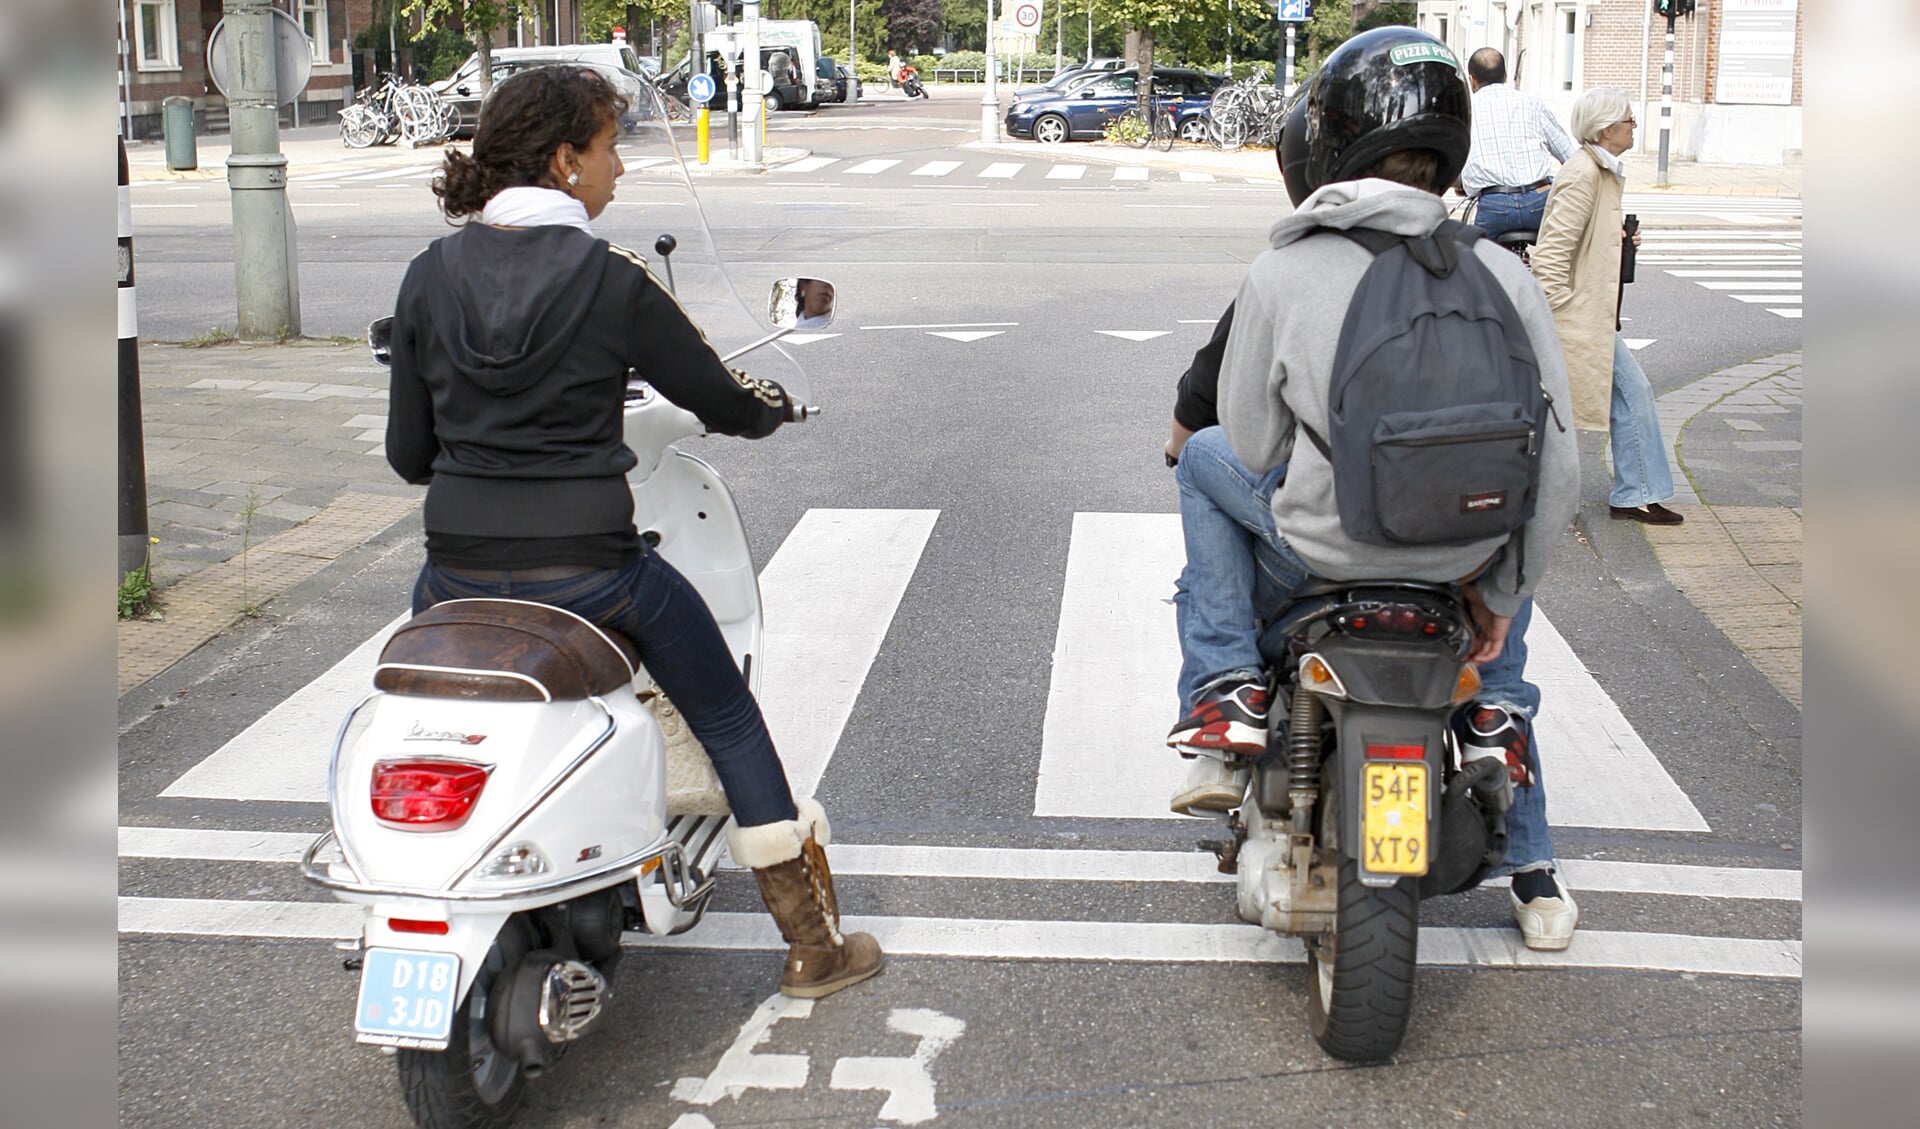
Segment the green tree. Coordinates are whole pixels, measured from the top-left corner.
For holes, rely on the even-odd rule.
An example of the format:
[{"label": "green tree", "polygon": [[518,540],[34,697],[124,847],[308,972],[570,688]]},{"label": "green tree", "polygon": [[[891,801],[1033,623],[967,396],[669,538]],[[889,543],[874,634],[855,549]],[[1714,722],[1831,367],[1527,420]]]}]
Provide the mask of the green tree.
[{"label": "green tree", "polygon": [[400,10],[402,17],[420,16],[423,33],[456,27],[475,41],[480,63],[479,80],[483,93],[491,87],[491,57],[493,32],[518,20],[521,6],[512,0],[408,0]]},{"label": "green tree", "polygon": [[[1194,36],[1208,25],[1226,20],[1226,0],[1100,0],[1099,6],[1109,11],[1122,25],[1138,34],[1138,60],[1140,78],[1137,88],[1139,105],[1143,115],[1148,113],[1148,97],[1154,63],[1156,37],[1162,35],[1172,39]],[[1350,0],[1338,0],[1344,4],[1350,4]]]},{"label": "green tree", "polygon": [[1395,0],[1377,6],[1356,22],[1354,28],[1355,33],[1370,30],[1378,27],[1398,25],[1415,26],[1417,17],[1417,6],[1412,0]]},{"label": "green tree", "polygon": [[[646,53],[648,21],[656,21],[663,26],[672,23],[685,24],[690,9],[685,0],[582,0],[581,9],[582,38],[586,43],[611,42],[613,27],[625,27],[628,41],[641,53]],[[637,27],[630,24],[630,8],[635,10]]]},{"label": "green tree", "polygon": [[1315,0],[1313,17],[1302,29],[1306,44],[1305,56],[1296,58],[1295,76],[1297,81],[1310,77],[1318,69],[1321,59],[1351,36],[1354,32],[1351,0]]}]

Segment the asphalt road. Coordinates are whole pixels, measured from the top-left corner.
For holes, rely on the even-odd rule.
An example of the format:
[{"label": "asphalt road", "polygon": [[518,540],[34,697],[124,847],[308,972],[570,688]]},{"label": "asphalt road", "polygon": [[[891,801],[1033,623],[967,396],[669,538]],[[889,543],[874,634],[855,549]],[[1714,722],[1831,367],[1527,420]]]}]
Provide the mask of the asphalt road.
[{"label": "asphalt road", "polygon": [[[631,950],[617,972],[614,1014],[531,1092],[523,1126],[872,1125],[1547,1125],[1798,1124],[1801,984],[1795,974],[1714,971],[1702,953],[1725,941],[1799,949],[1799,717],[1665,581],[1638,531],[1603,522],[1568,532],[1539,605],[1707,830],[1656,830],[1632,819],[1557,829],[1559,855],[1654,875],[1703,866],[1791,876],[1791,895],[1761,894],[1737,883],[1583,891],[1584,931],[1567,967],[1423,966],[1412,1034],[1394,1064],[1357,1070],[1326,1059],[1306,1034],[1304,969],[1296,963],[995,953],[894,956],[881,979],[774,1023],[755,1055],[806,1056],[803,1085],[769,1089],[765,1072],[734,1096],[692,1101],[678,1080],[709,1078],[778,982],[771,952]],[[1047,179],[1043,169],[1079,161],[1072,146],[1023,158],[965,150],[977,103],[855,107],[777,124],[776,137],[838,163],[812,172],[702,182],[702,201],[743,294],[794,271],[832,278],[843,297],[833,334],[796,347],[827,416],[757,444],[707,440],[698,449],[729,478],[763,567],[815,511],[939,511],[819,784],[840,844],[1184,853],[1210,824],[1152,818],[1036,815],[1035,791],[1077,515],[1173,513],[1177,505],[1159,455],[1175,381],[1285,207],[1278,185],[1180,180]],[[240,927],[224,935],[122,934],[121,1119],[139,1126],[405,1125],[390,1061],[349,1039],[354,981],[327,940],[267,938]],[[327,823],[323,805],[161,796],[170,784],[401,613],[419,556],[417,530],[402,523],[122,701],[121,825],[315,834]],[[1229,886],[1179,881],[1045,878],[1011,881],[921,871],[843,877],[846,912],[880,918],[1024,923],[1042,941],[1087,922],[1116,931],[1235,922]],[[418,178],[307,192],[339,207],[305,209],[296,189],[306,333],[351,334],[385,310],[408,258],[444,228]],[[184,205],[137,212],[142,333],[176,340],[233,320],[225,187],[142,188],[135,201]],[[1627,298],[1628,334],[1660,391],[1735,362],[1797,348],[1800,322],[1646,265]],[[318,903],[286,863],[122,856],[123,897]],[[932,1109],[852,1083],[849,1058],[915,1055],[923,1055]],[[1477,936],[1511,929],[1504,890],[1484,890],[1422,907],[1424,924]],[[646,247],[669,220],[618,202],[597,228],[615,241]],[[1798,245],[1798,224],[1679,218],[1662,230],[1772,231]],[[755,913],[751,880],[725,874],[715,912]],[[1167,697],[1170,686],[1115,685],[1114,694]],[[1004,179],[974,175],[994,162],[1032,165]],[[1587,501],[1605,500],[1597,461],[1589,459]],[[951,160],[953,174],[912,178],[912,169]],[[880,159],[901,163],[877,174],[843,170]]]}]

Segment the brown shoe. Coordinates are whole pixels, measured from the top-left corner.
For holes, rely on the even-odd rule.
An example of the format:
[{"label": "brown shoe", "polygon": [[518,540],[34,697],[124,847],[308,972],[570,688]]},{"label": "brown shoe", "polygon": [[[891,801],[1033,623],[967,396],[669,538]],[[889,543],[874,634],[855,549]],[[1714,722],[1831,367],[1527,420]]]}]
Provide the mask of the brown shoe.
[{"label": "brown shoe", "polygon": [[730,847],[736,861],[752,869],[765,902],[790,948],[779,991],[788,997],[817,999],[876,975],[882,969],[883,955],[876,939],[866,933],[841,933],[840,914],[824,847],[830,836],[824,813],[812,800],[799,800],[800,820],[729,831]]},{"label": "brown shoe", "polygon": [[1610,506],[1610,518],[1617,520],[1631,520],[1653,525],[1677,525],[1684,522],[1684,516],[1658,503],[1653,503],[1643,507],[1624,507]]}]

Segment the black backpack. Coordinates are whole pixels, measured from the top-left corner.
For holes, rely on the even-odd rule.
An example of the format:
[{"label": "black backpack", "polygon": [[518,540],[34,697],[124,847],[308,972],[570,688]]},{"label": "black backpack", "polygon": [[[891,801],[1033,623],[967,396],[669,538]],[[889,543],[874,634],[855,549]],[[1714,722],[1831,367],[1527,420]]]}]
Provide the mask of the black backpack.
[{"label": "black backpack", "polygon": [[1336,503],[1345,535],[1359,542],[1387,546],[1462,544],[1517,532],[1533,517],[1540,472],[1540,430],[1551,407],[1525,326],[1497,279],[1472,251],[1480,230],[1448,219],[1429,237],[1407,237],[1371,230],[1337,230],[1375,255],[1353,296],[1339,338],[1330,390],[1328,436],[1301,428],[1332,465]]}]

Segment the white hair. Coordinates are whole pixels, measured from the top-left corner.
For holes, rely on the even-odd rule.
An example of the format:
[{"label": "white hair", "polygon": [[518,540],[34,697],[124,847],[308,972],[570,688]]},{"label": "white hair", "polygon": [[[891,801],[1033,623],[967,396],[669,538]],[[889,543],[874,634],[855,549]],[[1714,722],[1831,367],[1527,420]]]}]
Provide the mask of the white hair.
[{"label": "white hair", "polygon": [[1583,92],[1576,101],[1571,112],[1571,131],[1581,143],[1597,143],[1601,131],[1631,116],[1631,103],[1627,90],[1611,87],[1596,87]]}]

